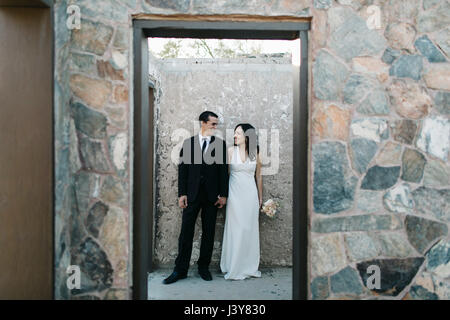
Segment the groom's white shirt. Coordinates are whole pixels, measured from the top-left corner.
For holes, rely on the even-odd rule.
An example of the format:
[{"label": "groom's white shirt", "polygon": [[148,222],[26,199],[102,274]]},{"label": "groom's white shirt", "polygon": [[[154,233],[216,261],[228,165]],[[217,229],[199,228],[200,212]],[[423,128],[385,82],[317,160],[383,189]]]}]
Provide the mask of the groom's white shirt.
[{"label": "groom's white shirt", "polygon": [[200,148],[202,148],[203,142],[203,138],[206,138],[207,139],[207,143],[205,151],[205,153],[208,148],[210,143],[211,136],[203,136],[202,137],[201,132],[199,132],[199,138]]}]

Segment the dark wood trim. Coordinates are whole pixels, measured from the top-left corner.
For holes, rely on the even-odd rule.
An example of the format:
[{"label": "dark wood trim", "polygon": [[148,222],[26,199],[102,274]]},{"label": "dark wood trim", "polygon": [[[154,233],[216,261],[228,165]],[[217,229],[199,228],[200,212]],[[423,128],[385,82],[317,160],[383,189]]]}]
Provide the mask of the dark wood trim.
[{"label": "dark wood trim", "polygon": [[52,8],[53,6],[53,0],[0,0],[0,7],[25,7],[44,8]]},{"label": "dark wood trim", "polygon": [[152,259],[151,255],[149,239],[149,215],[153,216],[150,204],[154,201],[149,193],[150,183],[150,178],[153,178],[149,171],[149,162],[153,159],[150,155],[153,143],[149,145],[149,127],[148,88],[148,42],[142,28],[133,26],[134,46],[134,100],[135,106],[140,106],[134,109],[134,149],[133,218],[133,298],[147,300],[147,272]]},{"label": "dark wood trim", "polygon": [[147,37],[207,38],[250,39],[283,39],[290,40],[300,38],[301,42],[301,63],[299,70],[294,78],[294,111],[293,122],[294,126],[293,149],[294,162],[293,173],[293,299],[307,300],[308,294],[307,256],[308,248],[307,238],[308,226],[307,177],[308,152],[308,108],[307,104],[308,80],[308,31],[310,27],[310,22],[235,22],[212,21],[146,20],[133,20],[134,66],[134,151],[133,216],[133,299],[148,299],[148,278],[147,271],[151,269],[152,259],[152,225],[154,214],[152,181],[153,183],[153,122],[149,122],[154,112],[149,109],[148,92],[148,44]]},{"label": "dark wood trim", "polygon": [[55,114],[55,83],[56,79],[55,68],[56,68],[55,63],[55,32],[54,5],[53,0],[49,4],[50,10],[51,19],[52,37],[52,71],[53,78],[52,85],[52,146],[53,144],[52,151],[52,231],[52,246],[53,256],[52,267],[53,265],[52,276],[53,287],[52,294],[52,298],[54,301],[56,296],[55,291],[56,285],[55,264],[56,258],[55,260],[56,248],[55,242],[56,236],[55,231],[56,201],[56,195],[55,191],[56,181],[56,166],[55,153],[56,155],[55,146],[55,125],[56,121]]},{"label": "dark wood trim", "polygon": [[300,80],[299,91],[300,109],[299,121],[297,127],[297,133],[294,137],[294,149],[297,155],[297,171],[294,175],[294,191],[297,195],[293,197],[299,200],[294,208],[298,208],[295,216],[299,218],[295,225],[298,249],[295,254],[299,255],[296,257],[299,268],[295,271],[299,273],[296,280],[299,288],[303,289],[296,293],[296,299],[307,300],[309,287],[308,274],[308,193],[308,156],[309,152],[308,139],[308,118],[309,120],[308,108],[308,32],[304,30],[300,31],[301,49]]},{"label": "dark wood trim", "polygon": [[137,21],[145,20],[155,21],[159,20],[168,21],[180,21],[187,22],[191,21],[204,22],[242,22],[246,23],[265,22],[287,23],[292,22],[297,24],[311,21],[312,17],[300,17],[285,15],[278,15],[270,16],[242,14],[168,14],[139,13],[137,14],[132,14],[132,18]]}]

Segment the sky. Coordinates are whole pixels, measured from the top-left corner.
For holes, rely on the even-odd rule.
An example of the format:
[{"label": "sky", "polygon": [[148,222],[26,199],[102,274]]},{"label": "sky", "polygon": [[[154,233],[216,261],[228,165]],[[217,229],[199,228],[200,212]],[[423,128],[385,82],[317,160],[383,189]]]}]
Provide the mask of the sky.
[{"label": "sky", "polygon": [[[247,46],[255,46],[259,44],[261,47],[261,53],[292,53],[292,61],[295,66],[300,64],[300,39],[292,40],[236,40],[224,39],[222,41],[231,46],[238,41],[242,41]],[[170,40],[176,40],[173,38],[148,38],[149,43],[149,47],[152,52],[159,52],[162,50],[165,43]],[[188,46],[195,40],[189,39],[182,39],[182,51],[186,52],[192,55],[195,55],[195,51]],[[219,40],[213,39],[206,39],[207,43],[213,46]],[[182,58],[186,56],[179,56]]]}]

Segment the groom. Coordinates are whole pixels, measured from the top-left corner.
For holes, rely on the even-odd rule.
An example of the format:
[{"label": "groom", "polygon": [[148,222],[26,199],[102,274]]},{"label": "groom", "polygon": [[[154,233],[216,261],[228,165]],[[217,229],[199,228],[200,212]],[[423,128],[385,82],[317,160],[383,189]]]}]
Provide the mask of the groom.
[{"label": "groom", "polygon": [[213,135],[218,125],[218,117],[214,112],[206,111],[199,116],[201,129],[199,134],[185,140],[180,153],[180,162],[178,166],[178,204],[183,210],[181,230],[178,242],[178,255],[175,261],[175,267],[173,273],[162,282],[166,284],[170,284],[187,277],[191,256],[195,225],[198,214],[201,208],[202,228],[202,234],[199,258],[197,262],[199,275],[208,282],[213,279],[208,269],[211,259],[214,241],[217,210],[225,205],[228,194],[228,166],[226,162],[226,145],[223,140]]}]

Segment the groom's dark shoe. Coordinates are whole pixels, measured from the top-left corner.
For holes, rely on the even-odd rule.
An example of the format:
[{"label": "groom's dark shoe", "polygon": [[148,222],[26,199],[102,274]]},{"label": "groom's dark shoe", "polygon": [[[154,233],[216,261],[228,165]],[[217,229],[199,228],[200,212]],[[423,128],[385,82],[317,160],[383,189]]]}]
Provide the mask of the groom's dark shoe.
[{"label": "groom's dark shoe", "polygon": [[185,279],[187,276],[187,274],[183,274],[176,271],[174,271],[170,276],[163,280],[163,284],[170,284],[175,282],[181,279]]},{"label": "groom's dark shoe", "polygon": [[210,272],[208,271],[210,270],[204,269],[200,269],[198,270],[199,274],[203,280],[207,281],[211,281],[212,280],[212,276]]}]

